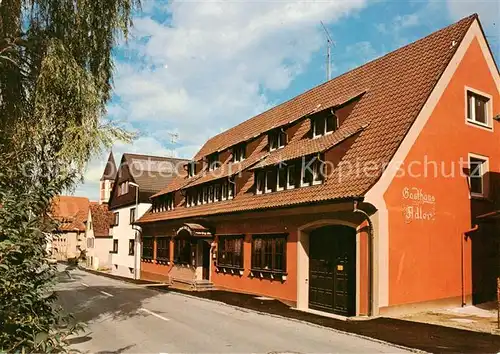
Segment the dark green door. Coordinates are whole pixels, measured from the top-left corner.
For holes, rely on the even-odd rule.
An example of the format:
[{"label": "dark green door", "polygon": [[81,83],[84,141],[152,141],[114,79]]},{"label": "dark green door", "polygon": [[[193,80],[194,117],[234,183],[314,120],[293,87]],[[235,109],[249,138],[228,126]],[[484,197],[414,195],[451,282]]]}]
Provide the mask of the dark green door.
[{"label": "dark green door", "polygon": [[313,231],[310,235],[309,260],[309,308],[330,312],[345,316],[355,316],[356,292],[356,233],[355,229],[345,226],[338,225],[323,227]]}]

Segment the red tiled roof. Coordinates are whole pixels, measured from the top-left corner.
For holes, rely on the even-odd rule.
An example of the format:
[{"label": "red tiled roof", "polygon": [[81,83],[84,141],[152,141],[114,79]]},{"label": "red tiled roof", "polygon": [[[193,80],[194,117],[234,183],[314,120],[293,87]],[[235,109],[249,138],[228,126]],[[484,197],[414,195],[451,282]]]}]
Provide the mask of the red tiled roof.
[{"label": "red tiled roof", "polygon": [[66,196],[58,196],[53,200],[52,205],[51,216],[60,223],[59,226],[58,231],[85,231],[85,226],[84,222],[87,220],[89,207],[89,199],[84,197]]},{"label": "red tiled roof", "polygon": [[336,131],[330,134],[313,139],[305,140],[298,140],[294,141],[282,148],[274,151],[268,154],[265,159],[256,164],[251,168],[252,170],[278,164],[281,162],[292,160],[300,157],[322,152],[334,147],[349,138],[359,133],[367,127],[368,123],[364,125],[358,125],[342,126]]},{"label": "red tiled roof", "polygon": [[[335,145],[339,134],[345,134],[343,129],[359,133],[331,175],[320,185],[254,196],[251,190],[253,176],[247,182],[233,200],[191,207],[179,206],[175,210],[158,213],[147,212],[138,222],[143,223],[173,219],[204,216],[241,211],[271,208],[361,196],[379,179],[384,167],[395,153],[457,49],[459,45],[450,45],[454,41],[459,44],[477,15],[472,15],[428,36],[337,77],[212,138],[204,145],[195,158],[197,160],[215,151],[219,151],[273,128],[301,118],[317,108],[334,106],[362,92],[366,92],[356,104],[336,134],[314,140],[302,140],[296,144],[289,157],[323,148],[315,145],[325,142],[325,149],[330,144]],[[346,170],[346,166],[364,166],[379,167],[374,173],[364,174]],[[186,178],[181,178],[177,185],[186,185]],[[275,164],[272,153],[268,158]]]},{"label": "red tiled roof", "polygon": [[90,204],[90,211],[92,219],[92,225],[95,237],[109,236],[109,232],[110,226],[114,220],[114,216],[112,212],[108,208],[108,204]]}]

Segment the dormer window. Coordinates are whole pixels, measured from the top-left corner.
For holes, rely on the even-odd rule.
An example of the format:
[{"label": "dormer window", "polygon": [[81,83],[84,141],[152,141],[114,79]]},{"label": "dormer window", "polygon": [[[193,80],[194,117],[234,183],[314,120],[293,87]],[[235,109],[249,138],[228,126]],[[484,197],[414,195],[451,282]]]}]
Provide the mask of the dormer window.
[{"label": "dormer window", "polygon": [[246,144],[244,143],[240,144],[239,144],[233,147],[232,152],[232,162],[234,162],[234,163],[243,161],[246,157]]},{"label": "dormer window", "polygon": [[264,192],[266,176],[264,171],[259,171],[255,173],[256,193],[257,194],[263,194]]},{"label": "dormer window", "polygon": [[338,118],[332,110],[327,113],[323,113],[318,115],[311,118],[311,124],[312,136],[313,138],[326,135],[333,132],[333,131],[337,130],[338,126]]},{"label": "dormer window", "polygon": [[129,191],[129,182],[127,181],[120,183],[118,189],[118,194],[119,196],[127,194]]},{"label": "dormer window", "polygon": [[316,157],[306,159],[305,157],[303,160],[303,164],[301,176],[301,186],[306,186],[315,185],[323,183],[324,174],[323,171],[323,163]]},{"label": "dormer window", "polygon": [[269,151],[272,151],[281,148],[285,146],[287,141],[287,136],[283,129],[277,129],[273,131],[271,131],[268,135],[269,147]]},{"label": "dormer window", "polygon": [[229,180],[224,180],[217,183],[213,183],[197,188],[191,188],[186,191],[186,201],[185,206],[190,207],[205,204],[207,204],[233,199],[235,190],[235,185]]},{"label": "dormer window", "polygon": [[218,168],[220,163],[219,162],[219,154],[217,153],[213,153],[207,157],[208,169],[210,171],[214,170]]},{"label": "dormer window", "polygon": [[195,171],[196,163],[195,161],[191,161],[187,164],[187,168],[188,178],[193,177],[195,175]]},{"label": "dormer window", "polygon": [[155,213],[160,212],[169,211],[174,209],[174,196],[173,192],[168,194],[159,196],[153,200],[152,212]]}]

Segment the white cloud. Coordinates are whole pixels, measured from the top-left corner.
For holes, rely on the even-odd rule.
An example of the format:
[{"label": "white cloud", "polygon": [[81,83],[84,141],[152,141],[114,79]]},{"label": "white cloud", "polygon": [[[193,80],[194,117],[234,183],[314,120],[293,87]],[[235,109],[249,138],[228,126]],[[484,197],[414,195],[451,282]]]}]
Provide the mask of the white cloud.
[{"label": "white cloud", "polygon": [[[270,107],[275,102],[270,102],[266,96],[267,92],[278,92],[287,88],[294,79],[307,68],[313,54],[325,44],[319,21],[330,24],[365,7],[365,0],[332,0],[324,2],[273,1],[269,2],[221,2],[217,1],[197,2],[176,1],[167,3],[148,1],[143,5],[144,14],[136,18],[129,43],[120,47],[122,55],[117,62],[114,83],[117,99],[109,108],[109,113],[113,120],[124,122],[141,131],[142,137],[131,146],[118,145],[114,148],[115,156],[124,151],[135,151],[145,154],[168,154],[169,131],[179,133],[179,141],[174,146],[176,156],[191,158],[208,138]],[[86,175],[88,181],[80,193],[87,193],[89,182],[96,183],[98,166],[93,161]],[[103,167],[107,156],[100,157]]]}]

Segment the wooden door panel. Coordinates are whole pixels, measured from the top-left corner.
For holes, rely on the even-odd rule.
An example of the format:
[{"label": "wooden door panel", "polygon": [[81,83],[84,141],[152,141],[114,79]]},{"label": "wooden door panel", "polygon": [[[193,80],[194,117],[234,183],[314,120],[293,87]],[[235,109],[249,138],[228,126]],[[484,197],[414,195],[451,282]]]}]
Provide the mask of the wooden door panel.
[{"label": "wooden door panel", "polygon": [[348,316],[355,314],[355,285],[356,243],[355,230],[351,228],[343,226],[329,226],[313,231],[310,235],[310,239],[309,256],[310,260],[309,267],[309,307],[315,309],[331,312],[341,315]]}]

